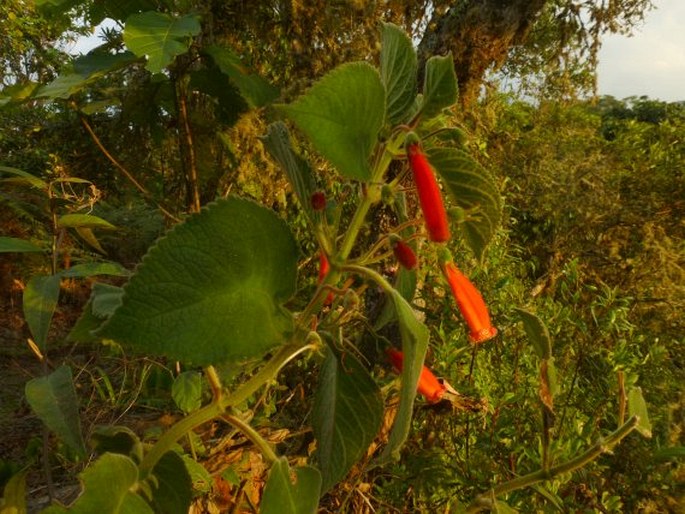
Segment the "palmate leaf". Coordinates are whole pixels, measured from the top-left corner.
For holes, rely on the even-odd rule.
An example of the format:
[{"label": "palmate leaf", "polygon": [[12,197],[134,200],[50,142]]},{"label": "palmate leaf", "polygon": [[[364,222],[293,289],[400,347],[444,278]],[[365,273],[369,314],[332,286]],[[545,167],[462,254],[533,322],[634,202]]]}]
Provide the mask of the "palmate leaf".
[{"label": "palmate leaf", "polygon": [[428,150],[428,156],[431,163],[441,177],[454,202],[460,207],[467,211],[467,218],[460,226],[471,249],[479,259],[482,255],[483,251],[494,235],[501,218],[501,201],[496,184],[489,173],[466,153],[460,150],[452,148],[433,148]]},{"label": "palmate leaf", "polygon": [[173,229],[152,248],[124,290],[122,304],[98,334],[144,352],[201,365],[261,356],[274,346],[283,343],[293,328],[292,315],[280,305],[294,293],[296,280],[297,246],[287,225],[271,211],[249,200],[232,197],[212,204]]},{"label": "palmate leaf", "polygon": [[318,465],[322,475],[322,494],[345,476],[350,469],[365,453],[378,432],[382,421],[383,403],[378,386],[361,363],[352,354],[338,355],[329,349],[320,373],[312,415],[312,424],[317,444],[317,453]]},{"label": "palmate leaf", "polygon": [[151,73],[158,73],[171,63],[176,56],[185,53],[189,48],[192,37],[200,33],[201,29],[198,16],[194,15],[188,15],[177,17],[162,13],[149,11],[139,14],[134,14],[128,17],[126,21],[123,38],[126,45],[133,53],[139,57],[147,56],[148,60],[146,67]]},{"label": "palmate leaf", "polygon": [[301,97],[291,104],[276,106],[287,115],[308,138],[316,150],[332,164],[345,177],[358,180],[367,180],[371,178],[371,170],[369,159],[376,142],[385,117],[385,91],[378,71],[366,62],[343,64],[326,75]]}]

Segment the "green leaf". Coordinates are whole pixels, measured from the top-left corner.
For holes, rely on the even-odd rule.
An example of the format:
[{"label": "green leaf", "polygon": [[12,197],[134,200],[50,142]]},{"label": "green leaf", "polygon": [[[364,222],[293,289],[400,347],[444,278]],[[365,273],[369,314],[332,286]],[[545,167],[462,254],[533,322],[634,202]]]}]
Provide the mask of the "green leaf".
[{"label": "green leaf", "polygon": [[274,101],[280,94],[279,89],[272,85],[267,81],[258,75],[254,73],[242,63],[240,59],[233,51],[228,48],[214,45],[209,45],[202,50],[211,57],[222,73],[229,77],[238,89],[243,97],[251,107],[256,108],[262,107]]},{"label": "green leaf", "polygon": [[279,121],[269,125],[266,135],[261,139],[265,148],[284,170],[292,188],[298,199],[303,210],[311,217],[313,211],[310,200],[316,186],[314,175],[308,161],[302,158],[293,148],[290,139],[288,130],[285,124]]},{"label": "green leaf", "polygon": [[66,214],[59,217],[57,222],[58,226],[68,228],[94,228],[114,230],[116,227],[105,220],[97,216],[85,214]]},{"label": "green leaf", "polygon": [[27,514],[26,493],[26,477],[30,469],[25,468],[12,476],[5,485],[3,496],[0,500],[0,514]]},{"label": "green leaf", "polygon": [[410,432],[414,401],[417,393],[417,386],[428,346],[429,332],[426,326],[419,322],[409,303],[404,299],[398,291],[393,290],[392,297],[397,312],[402,342],[402,351],[404,356],[403,367],[401,377],[400,402],[397,415],[386,446],[380,458],[380,465],[392,460],[398,460],[400,456],[400,451]]},{"label": "green leaf", "polygon": [[151,249],[124,290],[123,303],[100,332],[101,336],[119,341],[148,354],[168,356],[172,359],[203,365],[260,356],[271,348],[284,342],[293,329],[292,315],[281,306],[295,291],[298,248],[286,224],[271,211],[249,200],[232,197],[212,204],[173,229]]},{"label": "green leaf", "polygon": [[97,251],[102,254],[106,253],[100,244],[92,229],[85,227],[76,227],[75,230],[78,235],[90,246]]},{"label": "green leaf", "polygon": [[42,252],[43,249],[23,239],[10,237],[0,237],[0,253],[15,252]]},{"label": "green leaf", "polygon": [[198,16],[191,14],[176,18],[166,14],[150,11],[129,16],[126,21],[123,38],[126,45],[134,54],[140,57],[146,56],[148,60],[146,67],[151,73],[159,73],[172,62],[175,57],[188,51],[192,37],[198,35],[201,29]]},{"label": "green leaf", "polygon": [[65,100],[77,93],[89,82],[89,78],[76,73],[67,72],[61,74],[51,82],[38,88],[33,96],[36,98],[61,99]]},{"label": "green leaf", "polygon": [[628,394],[628,410],[630,416],[638,416],[638,423],[636,428],[641,435],[647,438],[651,438],[652,434],[652,426],[648,415],[646,402],[645,401],[640,387],[632,387]]},{"label": "green leaf", "polygon": [[500,222],[501,214],[501,202],[497,187],[493,179],[487,171],[463,151],[452,148],[433,148],[428,151],[429,161],[442,178],[454,202],[460,207],[467,211],[465,221],[459,225],[471,249],[478,258],[482,256],[484,249],[493,237]]},{"label": "green leaf", "polygon": [[493,511],[492,509],[493,514],[518,514],[519,512],[518,510],[511,507],[505,502],[500,500],[496,500],[494,506]]},{"label": "green leaf", "polygon": [[291,104],[278,106],[298,127],[308,138],[316,150],[333,164],[344,177],[365,181],[371,178],[369,158],[378,138],[378,134],[385,116],[385,91],[377,70],[366,63],[349,63],[338,67],[326,75],[301,97]]},{"label": "green leaf", "polygon": [[194,371],[187,371],[178,375],[173,382],[171,391],[172,397],[177,406],[186,414],[191,412],[200,408],[202,397],[202,377],[201,373]]},{"label": "green leaf", "polygon": [[[0,172],[8,173],[15,176],[19,178],[21,183],[40,189],[47,190],[48,184],[41,179],[29,173],[19,169],[11,167],[4,166],[0,166]],[[2,182],[13,182],[15,183],[19,181],[12,179],[3,179]]]},{"label": "green leaf", "polygon": [[215,112],[218,119],[223,123],[229,126],[234,125],[239,119],[241,114],[248,109],[248,105],[246,101],[240,94],[237,88],[231,83],[229,79],[216,68],[196,70],[191,73],[190,88],[201,92],[215,99],[217,106]]},{"label": "green leaf", "polygon": [[543,403],[551,414],[554,410],[554,406],[553,403],[554,397],[558,391],[557,382],[557,374],[554,362],[554,358],[551,357],[547,359],[542,359],[540,366],[540,380],[539,395]]},{"label": "green leaf", "polygon": [[84,472],[79,475],[83,486],[83,492],[74,503],[66,510],[56,512],[68,512],[72,514],[154,514],[152,508],[139,496],[132,492],[138,482],[138,469],[135,463],[129,458],[123,455],[112,453],[105,453],[92,465],[86,468]]},{"label": "green leaf", "polygon": [[515,312],[519,315],[523,323],[524,329],[530,342],[533,346],[540,359],[549,359],[552,355],[552,341],[547,326],[539,317],[532,313],[523,309],[515,308]]},{"label": "green leaf", "polygon": [[32,82],[25,82],[23,83],[19,83],[2,89],[0,93],[0,107],[8,104],[11,102],[21,102],[31,97],[34,92],[39,85],[38,83]]},{"label": "green leaf", "polygon": [[680,458],[685,458],[685,446],[673,446],[671,447],[665,447],[661,448],[654,452],[654,459],[658,461],[669,460],[674,460]]},{"label": "green leaf", "polygon": [[131,52],[126,51],[114,54],[104,51],[95,50],[85,55],[77,57],[73,63],[73,68],[74,72],[84,77],[90,77],[96,74],[99,76],[111,71],[119,69],[139,59]]},{"label": "green leaf", "polygon": [[[416,271],[407,270],[405,267],[399,267],[393,287],[400,293],[403,298],[410,302],[413,298],[415,294],[417,282],[417,275]],[[396,309],[392,300],[388,299],[384,304],[380,313],[374,324],[374,329],[379,330],[389,323],[397,319]]]},{"label": "green leaf", "polygon": [[137,463],[141,463],[143,456],[143,451],[142,444],[139,438],[130,428],[123,426],[113,426],[109,425],[96,427],[90,439],[90,443],[94,450],[101,454],[109,452],[124,455],[130,458]]},{"label": "green leaf", "polygon": [[59,273],[60,276],[64,278],[84,278],[98,275],[121,276],[129,276],[130,272],[125,268],[119,264],[114,262],[91,262],[87,263],[75,265],[70,268]]},{"label": "green leaf", "polygon": [[387,118],[392,125],[405,121],[416,97],[417,81],[417,56],[410,37],[396,25],[389,23],[384,23],[382,27],[380,65],[381,63],[381,78],[386,90]]},{"label": "green leaf", "polygon": [[312,425],[317,444],[317,458],[322,477],[322,494],[342,479],[356,462],[362,458],[380,429],[383,413],[383,403],[378,386],[361,363],[350,353],[338,356],[332,349],[328,349],[319,377],[319,385],[316,391],[312,415]]},{"label": "green leaf", "polygon": [[78,407],[78,401],[73,384],[71,368],[63,364],[49,375],[30,380],[25,387],[25,393],[28,402],[38,417],[70,447],[83,459],[86,454],[85,447],[81,431]]},{"label": "green leaf", "polygon": [[60,290],[60,275],[52,275],[48,276],[36,275],[30,279],[23,293],[23,309],[24,317],[28,325],[35,342],[43,353],[46,349],[48,333],[52,318],[58,302]]},{"label": "green leaf", "polygon": [[172,450],[163,455],[153,469],[151,478],[148,482],[151,487],[151,503],[156,513],[171,514],[187,514],[192,500],[192,482],[183,458],[177,453]]},{"label": "green leaf", "polygon": [[73,342],[88,342],[96,340],[97,336],[93,334],[114,312],[121,304],[123,293],[122,288],[102,283],[95,283],[90,298],[84,307],[81,315],[67,336],[67,340]]},{"label": "green leaf", "polygon": [[[181,456],[189,476],[193,491],[195,491],[200,494],[209,492],[212,488],[213,480],[207,469],[188,455],[184,454]],[[189,435],[195,435],[192,431]]]},{"label": "green leaf", "polygon": [[[282,457],[272,464],[263,494],[260,509],[260,514],[313,514],[317,512],[321,486],[321,476],[318,470],[310,466],[299,467],[292,471],[289,466],[286,457]],[[294,482],[290,477],[294,473]]]},{"label": "green leaf", "polygon": [[452,54],[450,53],[445,56],[433,56],[426,62],[423,95],[422,113],[424,117],[430,118],[441,112],[442,110],[455,104],[458,98],[458,90],[457,79]]}]

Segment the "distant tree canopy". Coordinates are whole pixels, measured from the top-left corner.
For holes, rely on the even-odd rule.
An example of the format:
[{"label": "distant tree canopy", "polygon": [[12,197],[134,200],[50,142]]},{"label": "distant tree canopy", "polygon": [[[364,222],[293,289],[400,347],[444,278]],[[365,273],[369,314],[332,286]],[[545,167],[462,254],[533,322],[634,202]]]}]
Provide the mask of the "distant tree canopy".
[{"label": "distant tree canopy", "polygon": [[365,2],[358,0],[309,0],[213,1],[146,0],[138,2],[79,0],[38,0],[39,10],[21,0],[7,0],[0,9],[0,77],[5,86],[31,77],[46,80],[45,72],[60,61],[50,44],[66,32],[83,30],[86,25],[94,26],[108,17],[124,24],[128,15],[150,10],[173,14],[200,13],[202,17],[201,41],[227,41],[261,68],[268,69],[270,77],[281,85],[297,86],[299,79],[311,80],[341,62],[369,57],[378,51],[378,22],[394,21],[414,36],[421,58],[452,52],[458,76],[462,103],[469,104],[476,98],[487,72],[498,68],[530,85],[560,94],[591,91],[594,85],[594,73],[602,36],[607,33],[629,33],[653,6],[651,0],[462,0],[393,0]]}]

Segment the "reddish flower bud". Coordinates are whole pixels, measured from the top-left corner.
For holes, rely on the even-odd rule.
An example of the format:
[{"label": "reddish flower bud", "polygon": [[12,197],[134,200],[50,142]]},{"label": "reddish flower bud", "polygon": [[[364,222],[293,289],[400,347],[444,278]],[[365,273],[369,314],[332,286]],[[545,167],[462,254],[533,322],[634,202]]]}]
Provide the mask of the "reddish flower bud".
[{"label": "reddish flower bud", "polygon": [[398,262],[405,268],[409,270],[412,270],[416,268],[418,263],[417,257],[411,246],[401,239],[395,239],[391,242],[394,254]]},{"label": "reddish flower bud", "polygon": [[488,310],[486,305],[481,295],[474,285],[468,279],[457,267],[453,262],[447,261],[442,264],[444,274],[448,282],[453,295],[462,314],[470,330],[469,337],[470,341],[475,344],[479,344],[493,338],[497,333],[497,329],[492,326]]},{"label": "reddish flower bud", "polygon": [[[441,383],[430,370],[427,366],[423,366],[419,379],[417,387],[418,392],[424,396],[429,403],[435,403],[441,400],[446,390],[446,386]],[[393,348],[388,348],[386,353],[393,366],[398,372],[402,372],[403,362],[403,353]]]},{"label": "reddish flower bud", "polygon": [[316,211],[321,211],[325,209],[326,205],[326,197],[324,192],[320,191],[315,191],[311,196],[310,201],[312,209]]},{"label": "reddish flower bud", "polygon": [[431,241],[438,242],[449,241],[450,233],[447,216],[439,187],[432,168],[425,155],[420,148],[418,143],[410,143],[407,147],[407,154],[419,197],[420,204],[424,217],[426,227]]}]

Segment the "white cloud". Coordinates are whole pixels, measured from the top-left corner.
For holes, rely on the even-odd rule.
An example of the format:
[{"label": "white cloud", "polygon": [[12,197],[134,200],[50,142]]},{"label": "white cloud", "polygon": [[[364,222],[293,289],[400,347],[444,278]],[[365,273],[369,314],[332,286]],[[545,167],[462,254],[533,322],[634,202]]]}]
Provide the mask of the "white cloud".
[{"label": "white cloud", "polygon": [[655,0],[656,9],[648,13],[644,24],[630,37],[613,35],[605,38],[599,58],[598,87],[600,94],[609,94],[619,98],[636,95],[646,95],[652,98],[668,101],[685,100],[685,0]]}]

